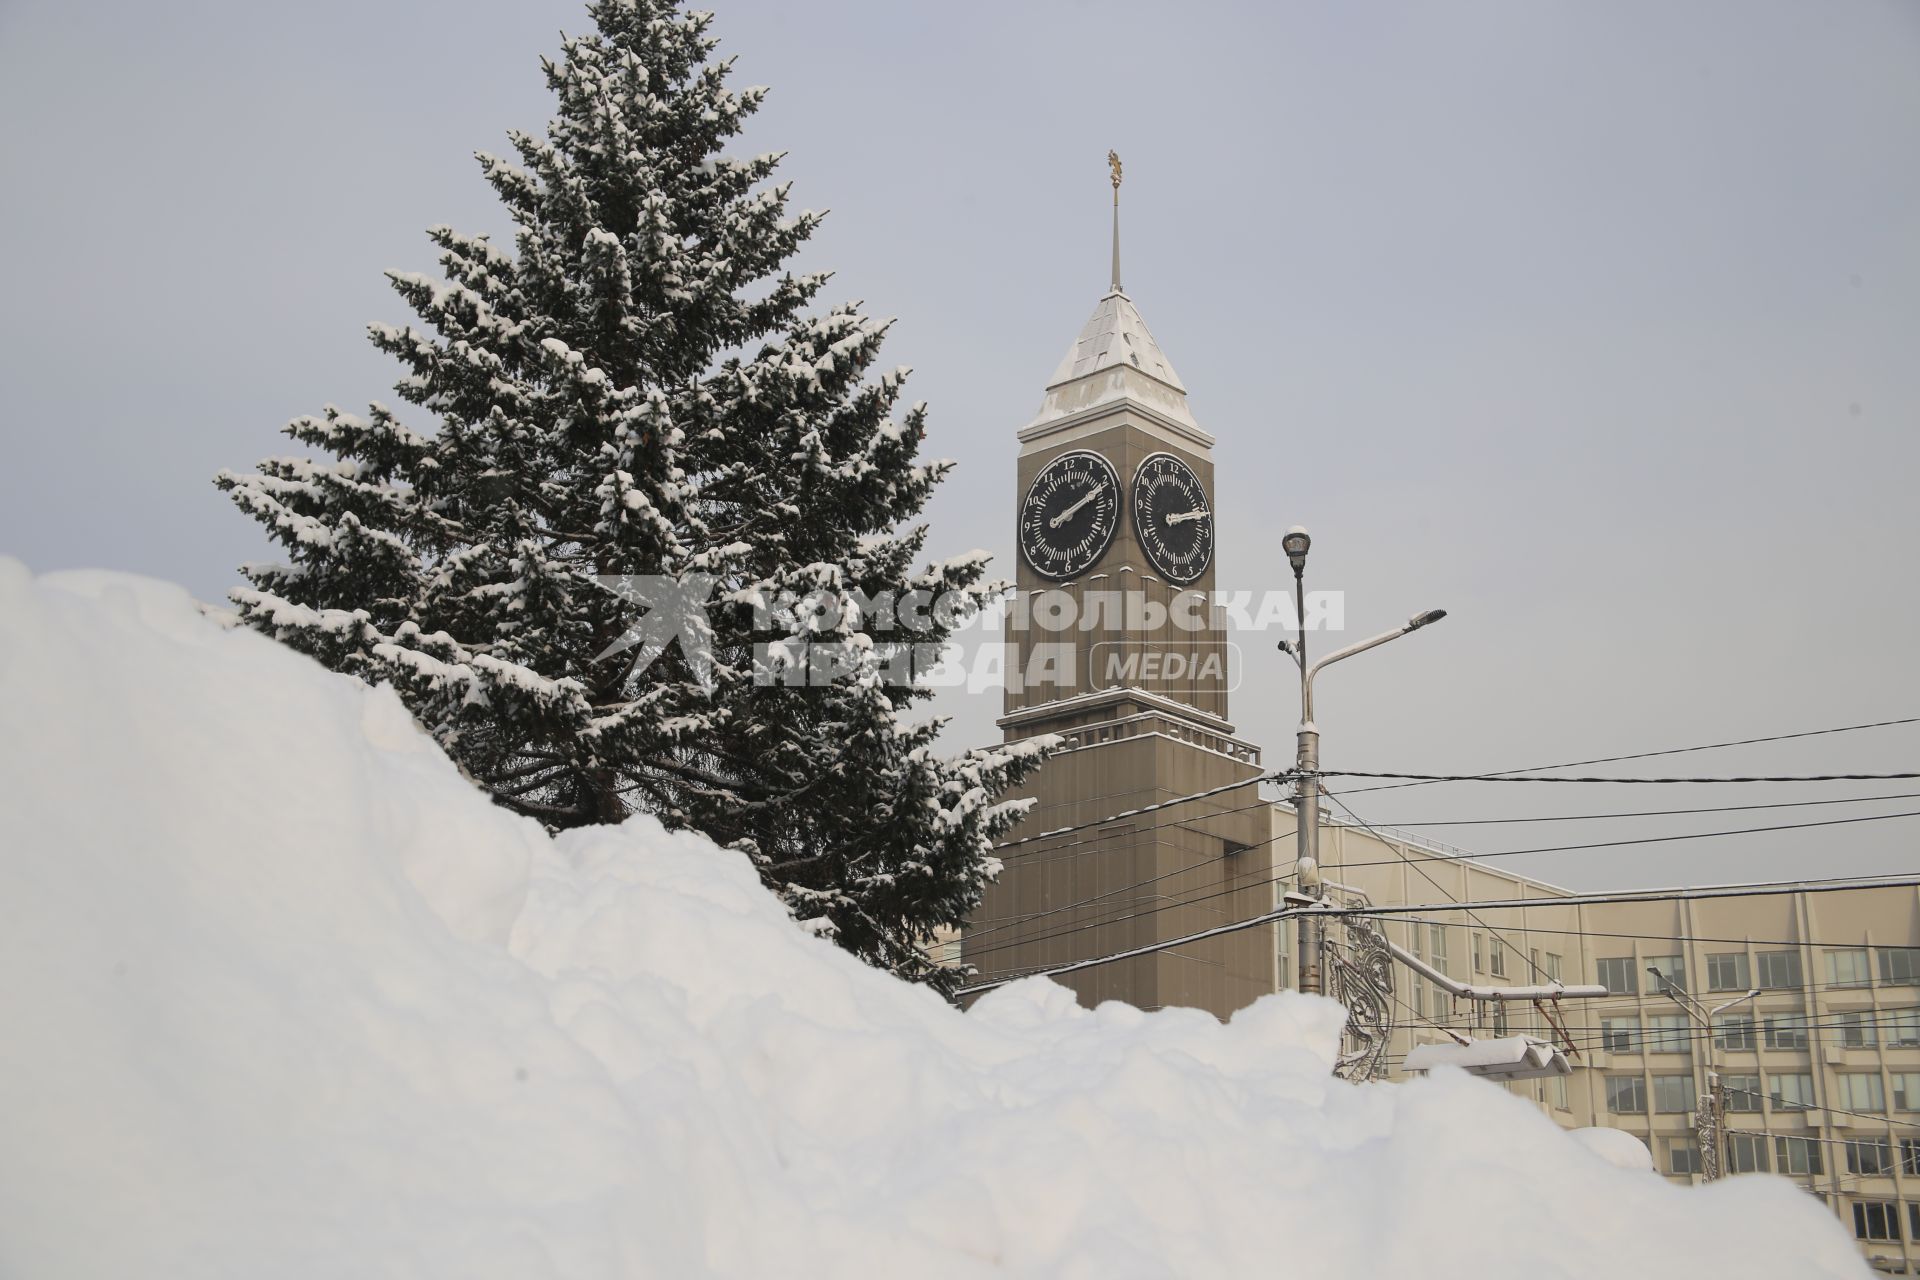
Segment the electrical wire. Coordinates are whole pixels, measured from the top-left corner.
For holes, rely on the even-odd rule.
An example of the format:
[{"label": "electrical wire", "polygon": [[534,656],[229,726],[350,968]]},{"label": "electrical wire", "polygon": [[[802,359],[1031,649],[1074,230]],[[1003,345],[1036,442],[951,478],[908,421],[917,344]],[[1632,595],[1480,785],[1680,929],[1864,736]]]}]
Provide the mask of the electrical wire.
[{"label": "electrical wire", "polygon": [[[1583,851],[1591,849],[1763,833],[1920,816],[1920,810],[1909,813],[1853,816],[1849,818],[1712,832],[1650,837],[1564,846],[1554,846],[1468,855],[1473,859],[1515,856],[1537,853]],[[1064,931],[1005,940],[998,945],[982,949],[969,948],[962,942],[963,958],[972,959],[1014,947],[1049,941],[1088,929],[1114,925],[1160,912],[1198,904],[1268,883],[1277,883],[1287,876],[1277,874],[1266,881],[1248,885],[1235,885],[1214,893],[1170,901],[1159,907],[1116,915],[1109,911],[1105,918],[1084,922]],[[1042,841],[1079,830],[1111,824],[1122,819],[1208,798],[1229,791],[1275,779],[1278,775],[1263,779],[1250,779],[1115,814],[1101,821],[1075,824],[1016,840],[997,847],[1004,848]],[[1133,889],[1143,888],[1198,867],[1168,873],[1097,895],[1092,899],[1023,918],[1028,921],[1047,915],[1073,910]],[[1327,792],[1328,798],[1334,800],[1358,823],[1395,853],[1397,861],[1419,868],[1419,864],[1400,849],[1396,843],[1362,820],[1341,798],[1344,793]],[[1344,869],[1395,864],[1384,859],[1362,862],[1341,864]],[[1264,806],[1266,802],[1261,801],[1225,812],[1236,813]],[[1421,874],[1451,899],[1451,894],[1421,868]],[[1285,838],[1284,834],[1247,847],[1258,848]],[[1533,962],[1522,949],[1512,948],[1532,966]],[[1490,926],[1482,923],[1490,933],[1498,933]],[[992,931],[998,931],[1008,926],[996,925]],[[1130,904],[1112,904],[1122,907]]]},{"label": "electrical wire", "polygon": [[[1025,869],[1097,855],[1107,851],[1110,836],[1104,834],[1097,837],[1080,839],[1050,848],[1033,850],[1002,859],[1003,863]],[[1185,821],[1198,822],[1271,807],[1274,802],[1263,798],[1252,803],[1214,811]],[[1150,836],[1157,830],[1169,829],[1165,827],[1150,827],[1143,830],[1134,829],[1136,834]],[[1180,823],[1175,823],[1171,826],[1194,831],[1199,834],[1214,835]],[[1073,854],[1064,851],[1084,847],[1085,852]]]},{"label": "electrical wire", "polygon": [[[1548,901],[1561,906],[1592,905],[1615,902],[1636,902],[1861,891],[1873,888],[1920,887],[1920,876],[1899,876],[1835,878],[1754,884],[1738,884],[1596,894],[1576,894],[1558,899],[1527,899],[1475,903],[1472,907],[1483,910],[1537,907]],[[1299,907],[1283,907],[1246,919],[1121,952],[1079,960],[1063,966],[1034,971],[1040,973],[1062,973],[1165,950],[1238,931],[1273,924],[1307,913]],[[1351,916],[1391,916],[1463,910],[1459,902],[1358,907],[1315,907],[1312,914],[1329,919]],[[958,988],[956,995],[975,993],[1005,985],[1012,977],[996,977],[991,981]],[[1240,892],[1251,885],[1222,892]],[[1154,914],[1157,908],[1137,915]]]},{"label": "electrical wire", "polygon": [[[1019,916],[982,920],[989,927],[982,929],[969,929],[964,936],[967,940],[979,939],[1045,918],[1082,909],[1116,895],[1148,887],[1160,882],[1219,864],[1220,859],[1211,855],[1202,855],[1202,860],[1144,880],[1117,887],[1078,901]],[[1213,834],[1184,824],[1176,824],[1170,827],[1156,827],[1141,833],[1123,849],[1110,850],[1115,856],[1137,850],[1143,841],[1157,841],[1158,832],[1184,830],[1214,839]],[[1246,808],[1263,807],[1249,806],[1207,816],[1222,817],[1241,812]],[[1002,940],[1008,945],[1020,945],[1022,938]],[[1023,868],[1036,864],[1022,863]]]},{"label": "electrical wire", "polygon": [[[1458,899],[1395,842],[1389,840],[1357,814],[1340,796],[1328,792],[1327,796],[1376,839],[1387,845],[1404,863],[1415,870],[1446,898],[1457,903]],[[1470,906],[1467,911],[1468,918],[1481,924],[1496,940],[1495,946],[1504,945],[1524,959],[1536,979],[1544,978],[1544,974],[1525,949],[1516,948],[1490,925],[1471,912]],[[1343,871],[1347,865],[1344,861],[1340,865]],[[1524,916],[1521,924],[1524,930]]]},{"label": "electrical wire", "polygon": [[[1484,852],[1459,855],[1435,855],[1452,862],[1472,862],[1506,857],[1612,848],[1817,828],[1920,817],[1920,811],[1905,811],[1898,813],[1863,815],[1801,823],[1790,823],[1759,827],[1645,837],[1577,844]],[[1343,864],[1349,868],[1396,865],[1392,859]],[[1340,793],[1328,792],[1329,797],[1337,797]]]},{"label": "electrical wire", "polygon": [[[1918,816],[1919,812],[1885,815],[1863,815],[1845,819],[1826,820],[1819,822],[1662,837],[1647,837],[1614,842],[1600,842],[1584,845],[1546,847],[1471,855],[1463,858],[1437,855],[1450,862],[1471,862],[1486,858],[1516,856],[1523,854],[1585,850],[1600,847],[1610,847],[1798,829]],[[1289,878],[1297,861],[1276,869],[1276,874],[1266,880],[1247,885],[1232,886],[1210,894],[1172,901],[1162,906],[1090,922],[1062,931],[1029,938],[1023,942],[1050,941],[1086,929],[1106,926],[1157,914],[1161,911],[1194,905],[1265,884],[1276,884]],[[1395,843],[1368,825],[1367,830],[1396,853],[1396,858],[1341,863],[1344,870],[1378,866],[1393,866],[1407,860]],[[1528,899],[1521,907],[1568,903],[1568,898]],[[1284,833],[1248,847],[1257,848],[1287,838],[1290,833]],[[990,947],[972,954],[985,955],[1018,944],[1004,943],[997,947]],[[1833,882],[1872,879],[1876,877],[1835,877]],[[1398,914],[1407,911],[1403,906],[1384,909]],[[1486,908],[1487,903],[1468,904],[1467,909]],[[1340,793],[1329,792],[1328,797],[1339,803]],[[1780,883],[1817,883],[1811,880]],[[963,955],[967,952],[963,942]]]},{"label": "electrical wire", "polygon": [[[1860,774],[1707,776],[1685,777],[1556,776],[1546,777],[1499,774],[1459,775],[1441,775],[1372,771],[1321,769],[1314,773],[1319,778],[1343,777],[1377,779],[1410,779],[1422,782],[1572,783],[1634,785],[1667,784],[1803,783],[1812,782],[1909,780],[1920,779],[1920,772],[1903,772]],[[1356,794],[1380,788],[1355,788],[1349,794]]]},{"label": "electrical wire", "polygon": [[[1920,791],[1882,795],[1741,805],[1545,816],[1399,822],[1390,824],[1395,830],[1433,827],[1504,825],[1600,820],[1662,816],[1676,816],[1840,805],[1920,798]],[[1357,794],[1377,788],[1347,789],[1343,794]]]},{"label": "electrical wire", "polygon": [[1106,825],[1123,820],[1266,782],[1277,782],[1288,774],[1258,776],[1120,812],[1098,820],[1077,823],[996,844],[995,850],[1016,848],[1078,831]]},{"label": "electrical wire", "polygon": [[[1491,772],[1479,777],[1494,778],[1517,774],[1535,773],[1553,769],[1581,767],[1783,741],[1819,736],[1920,723],[1920,716],[1916,716],[1744,739],[1564,762]],[[1457,779],[1438,777],[1424,777],[1417,780],[1359,789],[1350,793],[1395,789]]]}]

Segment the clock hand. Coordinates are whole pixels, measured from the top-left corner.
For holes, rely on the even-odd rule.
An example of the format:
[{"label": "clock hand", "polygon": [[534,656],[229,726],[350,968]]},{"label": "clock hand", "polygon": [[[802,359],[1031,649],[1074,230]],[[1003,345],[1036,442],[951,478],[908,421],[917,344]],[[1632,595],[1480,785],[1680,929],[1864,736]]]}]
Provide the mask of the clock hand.
[{"label": "clock hand", "polygon": [[1070,518],[1106,489],[1106,482],[1101,482],[1080,499],[1064,511],[1050,519],[1049,528],[1057,528]]},{"label": "clock hand", "polygon": [[1211,513],[1203,509],[1171,515],[1166,518],[1166,522],[1169,526],[1207,518]]}]

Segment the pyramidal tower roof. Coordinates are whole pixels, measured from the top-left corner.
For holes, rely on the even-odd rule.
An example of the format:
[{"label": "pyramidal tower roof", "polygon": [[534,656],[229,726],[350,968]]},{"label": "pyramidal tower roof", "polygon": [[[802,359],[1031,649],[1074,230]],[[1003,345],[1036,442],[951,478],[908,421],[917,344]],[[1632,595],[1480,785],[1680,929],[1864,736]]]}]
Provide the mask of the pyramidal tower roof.
[{"label": "pyramidal tower roof", "polygon": [[1038,414],[1020,434],[1022,442],[1034,448],[1042,438],[1123,412],[1142,426],[1182,443],[1210,447],[1213,438],[1199,428],[1186,404],[1187,389],[1121,283],[1118,199],[1122,168],[1117,154],[1108,152],[1114,194],[1111,284],[1047,384],[1046,394]]},{"label": "pyramidal tower roof", "polygon": [[1038,413],[1019,436],[1026,444],[1093,420],[1121,414],[1180,443],[1210,448],[1214,439],[1200,428],[1187,405],[1187,389],[1129,296],[1116,288],[1102,297],[1082,331],[1053,374]]},{"label": "pyramidal tower roof", "polygon": [[1187,390],[1152,334],[1132,299],[1116,287],[1101,299],[1080,334],[1049,380],[1049,389],[1071,381],[1123,366],[1130,366],[1184,396]]}]

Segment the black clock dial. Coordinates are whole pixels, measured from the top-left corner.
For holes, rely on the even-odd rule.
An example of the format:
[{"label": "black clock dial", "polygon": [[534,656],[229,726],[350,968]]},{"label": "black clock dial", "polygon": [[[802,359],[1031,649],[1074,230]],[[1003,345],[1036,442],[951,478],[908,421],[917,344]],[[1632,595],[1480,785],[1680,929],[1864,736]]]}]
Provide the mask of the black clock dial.
[{"label": "black clock dial", "polygon": [[1019,542],[1023,557],[1036,572],[1049,579],[1066,580],[1084,573],[1096,563],[1108,547],[1119,524],[1121,499],[1117,475],[1109,461],[1095,452],[1077,451],[1057,456],[1042,469],[1028,489],[1020,511]]},{"label": "black clock dial", "polygon": [[1137,469],[1130,489],[1136,534],[1150,563],[1167,581],[1183,586],[1197,580],[1210,565],[1215,536],[1212,505],[1201,481],[1189,465],[1170,453],[1153,453]]}]

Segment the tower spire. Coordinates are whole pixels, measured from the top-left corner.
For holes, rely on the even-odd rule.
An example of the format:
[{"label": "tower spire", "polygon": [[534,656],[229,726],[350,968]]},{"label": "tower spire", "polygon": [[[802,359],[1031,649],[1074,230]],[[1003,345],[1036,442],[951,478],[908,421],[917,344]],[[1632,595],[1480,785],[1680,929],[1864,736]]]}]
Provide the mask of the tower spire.
[{"label": "tower spire", "polygon": [[1122,164],[1117,152],[1110,150],[1107,157],[1113,191],[1112,269],[1111,280],[1111,292],[1117,293],[1122,291],[1119,227],[1118,198],[1122,179]]}]

